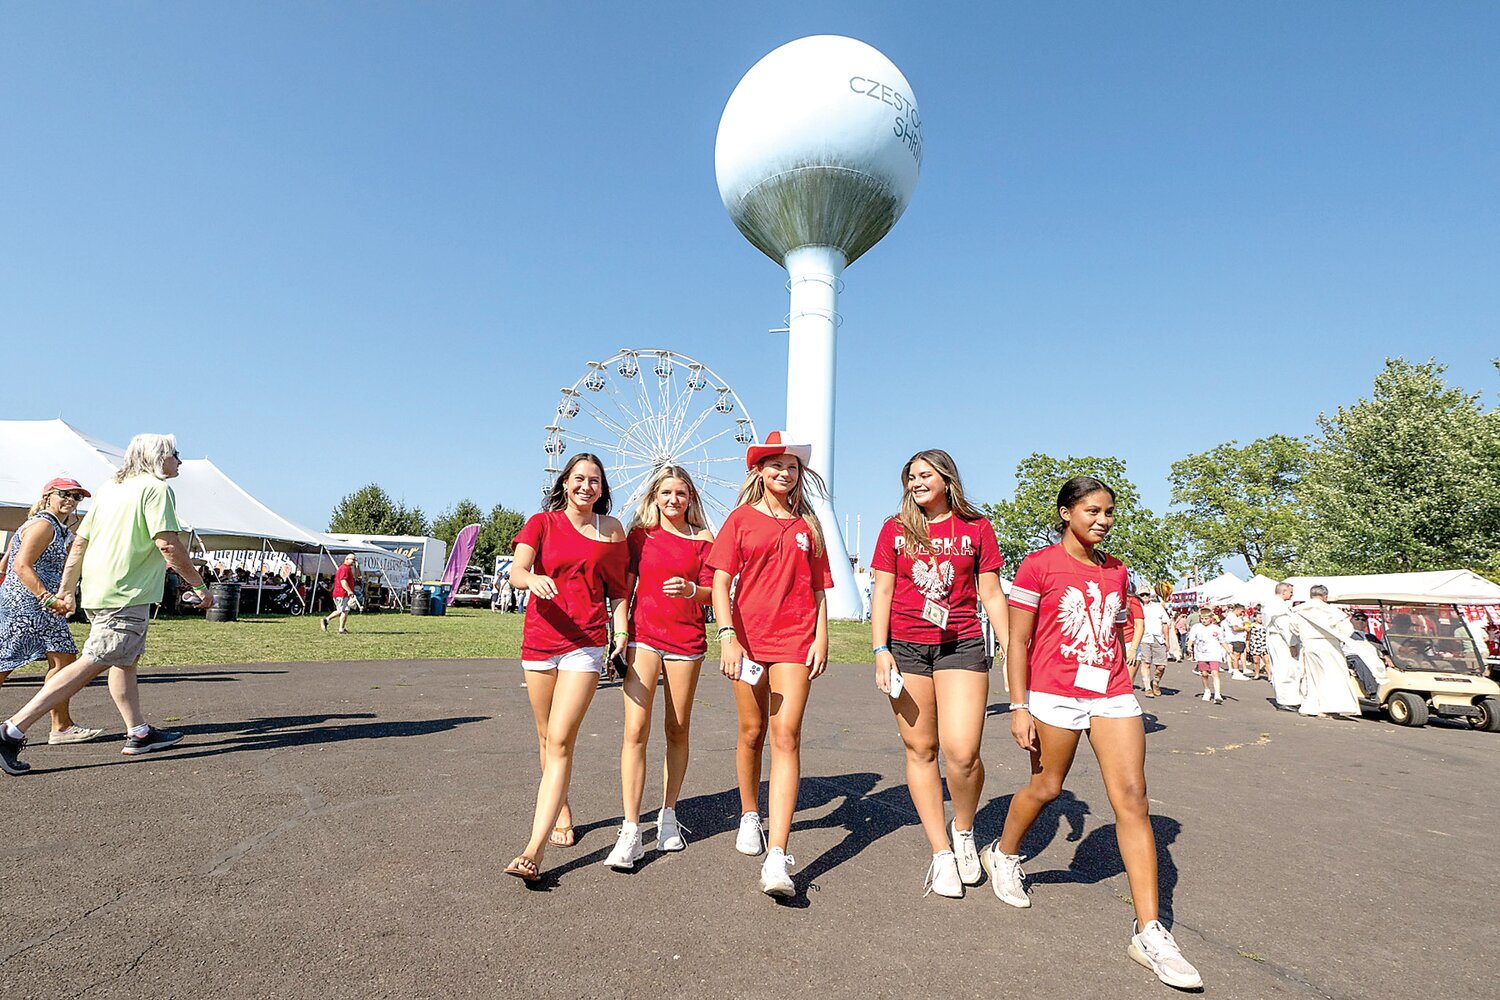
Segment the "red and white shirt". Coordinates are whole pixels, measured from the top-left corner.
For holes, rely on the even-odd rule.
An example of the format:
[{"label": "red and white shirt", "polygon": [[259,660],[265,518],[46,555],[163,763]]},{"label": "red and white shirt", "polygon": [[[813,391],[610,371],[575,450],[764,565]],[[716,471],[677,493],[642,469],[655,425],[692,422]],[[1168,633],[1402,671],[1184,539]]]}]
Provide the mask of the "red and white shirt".
[{"label": "red and white shirt", "polygon": [[710,541],[685,537],[659,526],[651,529],[635,528],[628,536],[630,572],[636,576],[636,586],[630,610],[631,638],[661,651],[685,656],[702,657],[707,649],[704,606],[696,599],[666,596],[661,588],[668,579],[679,577],[695,583],[706,592],[712,586],[713,570],[707,563]]},{"label": "red and white shirt", "polygon": [[1020,564],[1009,595],[1010,606],[1034,612],[1036,619],[1029,649],[1030,690],[1066,697],[1091,698],[1129,694],[1132,690],[1118,627],[1127,621],[1128,571],[1121,560],[1104,555],[1102,564],[1083,563],[1067,553],[1061,542],[1029,554]]},{"label": "red and white shirt", "polygon": [[803,518],[779,519],[745,504],[730,511],[707,556],[710,567],[738,577],[731,621],[747,658],[760,663],[805,663],[815,637],[818,618],[816,592],[834,586],[826,550],[815,554],[807,523]]},{"label": "red and white shirt", "polygon": [[[984,518],[968,522],[956,516],[929,525],[930,545],[916,553],[908,551],[904,531],[897,517],[888,518],[880,532],[871,561],[872,570],[895,575],[890,617],[890,638],[901,641],[932,644],[979,637],[984,633],[977,612],[978,601],[977,578],[979,573],[999,573],[1004,563],[991,522]],[[947,629],[942,629],[922,616],[928,599],[948,610]]]},{"label": "red and white shirt", "polygon": [[608,619],[606,596],[624,598],[629,556],[626,542],[607,542],[584,536],[569,519],[565,510],[542,512],[532,516],[515,538],[515,545],[527,545],[536,550],[531,572],[552,578],[558,590],[555,599],[545,600],[532,595],[527,602],[522,641],[522,659],[538,661],[578,649],[604,646],[607,641]]}]

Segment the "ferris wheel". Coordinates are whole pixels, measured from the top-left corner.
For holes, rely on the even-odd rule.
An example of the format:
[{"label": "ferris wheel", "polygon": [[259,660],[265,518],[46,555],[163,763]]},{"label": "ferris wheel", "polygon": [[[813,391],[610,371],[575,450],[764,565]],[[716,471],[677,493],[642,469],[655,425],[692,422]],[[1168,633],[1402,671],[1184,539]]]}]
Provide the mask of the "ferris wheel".
[{"label": "ferris wheel", "polygon": [[563,390],[552,422],[546,425],[544,491],[550,488],[572,452],[592,452],[604,460],[615,512],[625,519],[662,465],[675,464],[690,472],[707,514],[717,525],[734,505],[743,477],[744,446],[759,440],[751,417],[733,389],[708,366],[683,354],[663,349],[622,350],[604,361],[589,362],[585,375]]}]

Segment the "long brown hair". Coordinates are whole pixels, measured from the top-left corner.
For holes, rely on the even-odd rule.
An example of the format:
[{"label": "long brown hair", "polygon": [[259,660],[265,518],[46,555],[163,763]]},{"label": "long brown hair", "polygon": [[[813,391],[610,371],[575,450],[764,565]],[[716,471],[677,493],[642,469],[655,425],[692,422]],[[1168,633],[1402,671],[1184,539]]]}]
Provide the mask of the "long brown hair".
[{"label": "long brown hair", "polygon": [[655,500],[656,494],[667,479],[675,478],[684,482],[689,489],[690,499],[685,515],[685,521],[690,528],[702,530],[708,526],[701,504],[699,492],[689,473],[679,466],[669,464],[663,466],[651,479],[631,518],[630,529],[641,527],[648,529],[657,527],[661,522],[660,509]]},{"label": "long brown hair", "polygon": [[[824,537],[820,523],[809,499],[809,495],[821,498],[827,495],[827,486],[818,474],[793,455],[799,466],[799,474],[797,482],[789,496],[790,505],[795,516],[801,516],[807,523],[813,544],[812,551],[814,555],[822,555],[824,551]],[[765,489],[758,462],[756,467],[750,470],[739,492],[737,503],[741,505],[754,505],[764,499]]]},{"label": "long brown hair", "polygon": [[897,519],[905,538],[906,552],[914,555],[925,551],[930,546],[930,532],[926,514],[913,498],[906,485],[913,464],[920,461],[929,465],[944,481],[949,506],[954,516],[966,521],[982,520],[985,516],[966,499],[956,464],[948,453],[940,449],[928,449],[915,454],[903,466],[900,475],[903,493],[901,504]]},{"label": "long brown hair", "polygon": [[567,508],[566,483],[573,468],[581,462],[587,461],[596,465],[600,472],[601,493],[592,506],[593,512],[601,515],[609,513],[611,508],[611,493],[603,461],[594,454],[583,452],[574,455],[568,462],[544,497],[541,509],[545,512],[563,510]]}]

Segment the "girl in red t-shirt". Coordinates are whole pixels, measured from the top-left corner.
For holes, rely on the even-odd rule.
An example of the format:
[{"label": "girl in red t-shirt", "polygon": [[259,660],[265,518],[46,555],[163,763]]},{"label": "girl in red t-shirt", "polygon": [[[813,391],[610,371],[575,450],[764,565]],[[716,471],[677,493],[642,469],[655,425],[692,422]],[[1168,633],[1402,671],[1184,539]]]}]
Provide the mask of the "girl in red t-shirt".
[{"label": "girl in red t-shirt", "polygon": [[[708,562],[714,569],[713,602],[721,646],[721,671],[734,682],[739,728],[736,762],[742,814],[736,849],[752,857],[768,847],[761,874],[761,891],[776,897],[790,897],[797,891],[788,870],[794,861],[786,852],[800,781],[800,734],[811,682],[825,670],[828,652],[827,615],[823,592],[833,585],[821,527],[809,497],[824,490],[822,481],[806,464],[811,446],[784,443],[780,432],[772,432],[763,445],[752,445],[747,452],[748,477],[739,494],[739,504],[727,517],[711,549]],[[758,808],[762,753],[768,727],[772,743],[768,806],[769,838],[764,836]]]},{"label": "girl in red t-shirt", "polygon": [[652,478],[634,515],[628,537],[630,561],[626,587],[633,600],[615,605],[616,630],[631,636],[626,656],[628,668],[623,680],[624,720],[621,773],[624,820],[615,846],[604,862],[611,867],[628,871],[645,854],[639,824],[645,778],[645,757],[658,678],[664,677],[666,755],[663,804],[657,817],[657,851],[683,850],[687,845],[674,811],[688,762],[691,711],[700,669],[707,649],[704,607],[711,602],[713,572],[706,563],[712,536],[691,476],[681,467],[666,465]]},{"label": "girl in red t-shirt", "polygon": [[[538,732],[542,770],[530,839],[525,850],[504,870],[528,881],[538,878],[538,867],[547,844],[570,847],[573,842],[572,818],[567,801],[576,737],[605,667],[609,601],[624,601],[628,556],[624,528],[610,515],[610,491],[601,460],[582,452],[569,461],[544,500],[542,512],[532,517],[517,535],[510,579],[513,587],[530,592],[523,629],[522,664]],[[613,653],[622,653],[629,636],[616,633]]]},{"label": "girl in red t-shirt", "polygon": [[[982,871],[972,829],[985,777],[980,748],[988,699],[990,659],[977,610],[981,601],[995,629],[998,649],[1004,650],[1008,632],[1007,606],[999,575],[1003,562],[991,523],[966,500],[955,463],[945,451],[933,449],[915,454],[902,468],[903,497],[899,514],[884,523],[870,564],[874,574],[871,615],[877,687],[889,696],[894,674],[903,689],[891,702],[905,750],[908,789],[934,854],[927,876],[933,892],[956,899],[982,878]],[[939,732],[955,816],[951,828],[945,826],[943,780],[938,768]]]},{"label": "girl in red t-shirt", "polygon": [[1012,797],[1000,838],[983,854],[997,898],[1015,907],[1030,907],[1020,855],[1022,841],[1042,809],[1059,797],[1083,732],[1087,730],[1116,819],[1116,839],[1126,871],[1137,922],[1127,953],[1176,988],[1198,988],[1202,980],[1158,919],[1158,879],[1156,844],[1150,820],[1144,767],[1145,735],[1141,712],[1125,663],[1123,629],[1127,613],[1128,572],[1122,562],[1098,550],[1114,523],[1114,492],[1092,476],[1076,476],[1065,483],[1057,499],[1059,543],[1030,554],[1021,562],[1010,592],[1008,674],[1012,736],[1031,755],[1031,781]]}]

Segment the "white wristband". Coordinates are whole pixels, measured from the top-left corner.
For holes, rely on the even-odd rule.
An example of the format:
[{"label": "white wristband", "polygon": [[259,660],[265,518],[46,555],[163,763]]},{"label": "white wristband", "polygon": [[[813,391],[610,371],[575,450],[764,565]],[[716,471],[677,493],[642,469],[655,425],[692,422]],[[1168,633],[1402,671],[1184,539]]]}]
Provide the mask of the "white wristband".
[{"label": "white wristband", "polygon": [[690,595],[688,595],[689,599],[694,599],[697,597],[699,590],[698,586],[695,581],[690,581],[693,589]]}]

